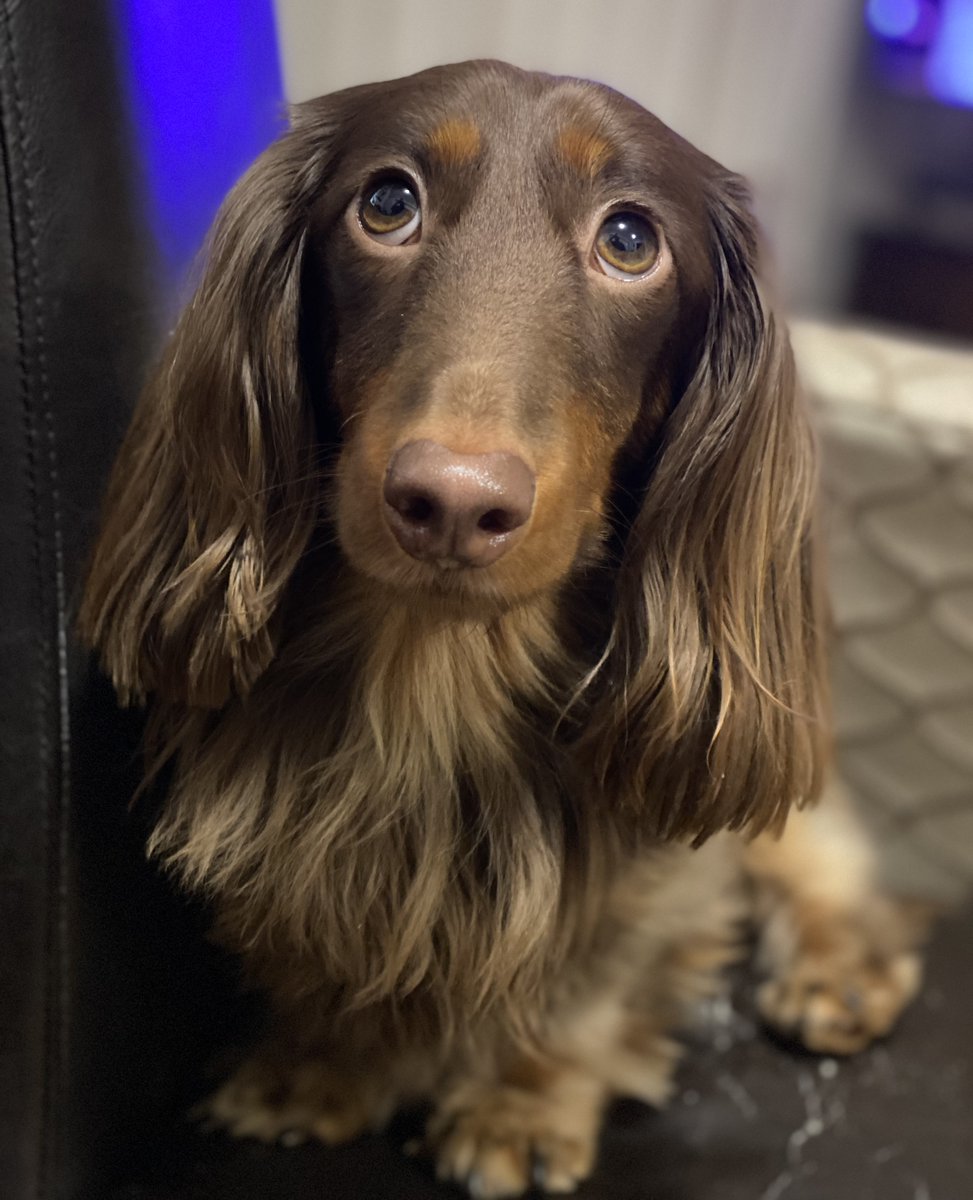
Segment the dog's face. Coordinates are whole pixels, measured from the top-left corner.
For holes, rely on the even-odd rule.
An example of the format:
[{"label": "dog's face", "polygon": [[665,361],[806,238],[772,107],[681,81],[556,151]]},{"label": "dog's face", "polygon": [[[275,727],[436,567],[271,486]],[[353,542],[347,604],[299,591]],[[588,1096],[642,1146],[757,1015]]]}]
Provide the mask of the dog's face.
[{"label": "dog's face", "polygon": [[336,409],[341,432],[335,517],[343,553],[367,576],[405,591],[429,589],[467,601],[489,598],[507,606],[555,583],[596,548],[602,536],[616,459],[625,444],[645,443],[668,408],[674,370],[702,331],[700,316],[712,281],[705,159],[632,102],[595,85],[471,65],[423,73],[373,92],[350,93],[330,186],[314,205],[305,286],[311,293],[305,347],[327,346],[327,361],[313,374],[319,401]]},{"label": "dog's face", "polygon": [[[633,103],[599,85],[530,74],[496,63],[469,63],[354,89],[299,106],[290,131],[269,148],[228,197],[215,224],[204,275],[141,402],[116,467],[80,620],[124,696],[217,708],[249,690],[308,621],[319,646],[342,645],[333,614],[348,593],[367,598],[374,613],[422,605],[448,640],[449,622],[501,620],[511,607],[541,624],[576,681],[583,733],[573,751],[594,792],[639,809],[652,797],[653,827],[666,835],[769,822],[815,788],[821,756],[821,660],[810,531],[814,486],[812,445],[786,339],[756,284],[757,239],[744,185]],[[598,587],[559,587],[603,548]],[[567,647],[580,627],[594,629],[584,664]],[[353,587],[335,590],[334,540],[345,569]],[[286,605],[299,580],[310,603]]]}]

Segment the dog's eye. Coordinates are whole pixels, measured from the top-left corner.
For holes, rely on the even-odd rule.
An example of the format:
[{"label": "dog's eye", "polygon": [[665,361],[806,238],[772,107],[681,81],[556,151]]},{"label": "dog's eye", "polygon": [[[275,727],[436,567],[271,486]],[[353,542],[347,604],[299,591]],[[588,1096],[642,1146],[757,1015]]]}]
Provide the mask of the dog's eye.
[{"label": "dog's eye", "polygon": [[410,180],[399,177],[386,177],[373,182],[365,191],[360,208],[360,218],[362,226],[368,234],[376,240],[400,246],[410,239],[418,231],[421,219],[421,213],[417,190]]},{"label": "dog's eye", "polygon": [[603,222],[596,237],[594,251],[598,266],[606,274],[614,278],[629,280],[645,275],[655,263],[659,254],[659,239],[653,227],[647,218],[637,213],[621,211],[614,213]]}]

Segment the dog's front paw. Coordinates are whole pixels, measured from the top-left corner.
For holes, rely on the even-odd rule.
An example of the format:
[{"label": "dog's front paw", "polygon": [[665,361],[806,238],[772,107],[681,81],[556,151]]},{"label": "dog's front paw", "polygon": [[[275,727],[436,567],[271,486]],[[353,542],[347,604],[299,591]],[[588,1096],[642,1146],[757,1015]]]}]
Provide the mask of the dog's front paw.
[{"label": "dog's front paw", "polygon": [[922,979],[921,957],[914,947],[917,938],[908,934],[909,918],[891,903],[875,901],[859,914],[822,910],[779,916],[769,927],[760,953],[768,979],[757,991],[757,1005],[764,1020],[776,1031],[798,1040],[809,1050],[822,1054],[846,1055],[858,1052],[890,1032],[904,1008],[914,999]]},{"label": "dog's front paw", "polygon": [[275,1058],[271,1053],[259,1053],[243,1062],[229,1079],[214,1093],[195,1108],[192,1115],[209,1128],[220,1128],[235,1137],[296,1144],[311,1138],[330,1144],[347,1141],[368,1129],[379,1128],[390,1117],[393,1103],[391,1098],[381,1099],[370,1091],[363,1081],[350,1079],[336,1072],[320,1059],[295,1063]]},{"label": "dog's front paw", "polygon": [[428,1137],[435,1157],[438,1178],[466,1186],[474,1200],[493,1200],[518,1196],[533,1187],[552,1193],[571,1193],[591,1172],[596,1154],[601,1105],[586,1093],[570,1099],[511,1087],[468,1087],[446,1099],[430,1122]]}]

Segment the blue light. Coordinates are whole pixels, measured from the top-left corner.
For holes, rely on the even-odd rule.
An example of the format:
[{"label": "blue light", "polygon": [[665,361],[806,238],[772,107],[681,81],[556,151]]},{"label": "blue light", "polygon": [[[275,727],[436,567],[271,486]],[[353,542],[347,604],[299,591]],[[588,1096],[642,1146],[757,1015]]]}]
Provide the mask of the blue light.
[{"label": "blue light", "polygon": [[931,94],[949,103],[973,107],[973,0],[944,0],[939,34],[927,64],[926,81]]},{"label": "blue light", "polygon": [[198,250],[223,196],[254,158],[284,129],[282,86],[271,0],[116,0],[137,150],[142,160],[150,217],[169,285],[181,279]]},{"label": "blue light", "polygon": [[868,0],[866,11],[866,18],[874,30],[883,37],[893,40],[906,40],[918,28],[922,15],[922,6],[919,0]]}]

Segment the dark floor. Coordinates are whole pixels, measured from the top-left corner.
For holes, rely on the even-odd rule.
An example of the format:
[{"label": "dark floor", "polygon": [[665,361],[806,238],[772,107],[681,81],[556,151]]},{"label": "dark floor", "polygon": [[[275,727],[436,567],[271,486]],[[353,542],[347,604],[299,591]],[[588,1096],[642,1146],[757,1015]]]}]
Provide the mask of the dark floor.
[{"label": "dark floor", "polygon": [[[577,1193],[578,1200],[969,1200],[973,1197],[973,915],[943,922],[930,951],[928,980],[924,994],[890,1041],[847,1063],[800,1056],[768,1041],[746,1014],[746,1000],[714,1006],[705,1041],[687,1057],[677,1097],[666,1113],[656,1113],[637,1105],[619,1106],[608,1121],[597,1172]],[[430,1200],[459,1195],[452,1189],[435,1183],[426,1167],[401,1155],[400,1146],[416,1130],[404,1119],[386,1136],[366,1138],[333,1151],[316,1145],[281,1150],[178,1129],[165,1141],[139,1181],[118,1192],[114,1200]]]}]

